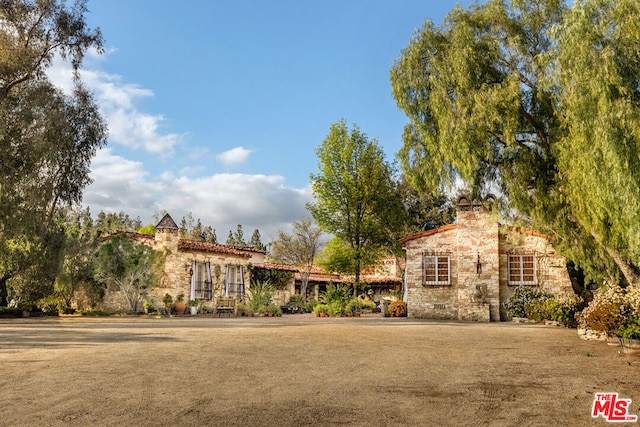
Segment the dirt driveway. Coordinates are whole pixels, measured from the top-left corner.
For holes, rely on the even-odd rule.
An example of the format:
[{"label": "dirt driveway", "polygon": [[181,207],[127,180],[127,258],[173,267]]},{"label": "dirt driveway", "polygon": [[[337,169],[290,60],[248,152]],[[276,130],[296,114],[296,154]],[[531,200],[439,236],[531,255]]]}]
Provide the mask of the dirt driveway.
[{"label": "dirt driveway", "polygon": [[501,426],[606,425],[604,418],[592,419],[590,415],[595,391],[618,392],[621,397],[632,399],[632,414],[640,414],[640,366],[628,364],[617,348],[579,339],[575,330],[549,326],[503,323],[487,324],[425,321],[376,317],[347,318],[316,318],[306,315],[291,315],[280,318],[160,318],[37,318],[0,320],[0,412],[2,425],[79,426],[317,426],[345,425],[388,426]]}]

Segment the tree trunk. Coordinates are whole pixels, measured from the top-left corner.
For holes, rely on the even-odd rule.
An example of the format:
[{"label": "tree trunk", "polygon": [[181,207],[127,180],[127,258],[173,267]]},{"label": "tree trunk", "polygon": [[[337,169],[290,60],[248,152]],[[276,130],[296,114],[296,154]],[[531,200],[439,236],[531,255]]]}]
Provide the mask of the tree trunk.
[{"label": "tree trunk", "polygon": [[8,279],[12,276],[8,275],[6,275],[0,278],[0,306],[5,307],[8,305],[8,296],[7,283]]},{"label": "tree trunk", "polygon": [[629,284],[629,285],[637,287],[640,286],[640,282],[639,277],[632,265],[624,260],[619,253],[615,250],[604,244],[594,230],[590,230],[591,235],[605,250],[609,256],[613,259],[615,263],[618,267]]}]

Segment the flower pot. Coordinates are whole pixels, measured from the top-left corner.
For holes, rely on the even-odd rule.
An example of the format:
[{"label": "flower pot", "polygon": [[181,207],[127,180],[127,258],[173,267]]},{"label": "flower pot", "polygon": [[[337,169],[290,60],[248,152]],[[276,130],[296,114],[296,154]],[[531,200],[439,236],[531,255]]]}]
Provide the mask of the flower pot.
[{"label": "flower pot", "polygon": [[198,311],[198,307],[192,306],[191,305],[190,310],[191,315],[197,315]]},{"label": "flower pot", "polygon": [[174,309],[176,313],[176,314],[180,315],[184,314],[184,313],[186,309],[186,303],[183,301],[176,301],[174,304]]}]

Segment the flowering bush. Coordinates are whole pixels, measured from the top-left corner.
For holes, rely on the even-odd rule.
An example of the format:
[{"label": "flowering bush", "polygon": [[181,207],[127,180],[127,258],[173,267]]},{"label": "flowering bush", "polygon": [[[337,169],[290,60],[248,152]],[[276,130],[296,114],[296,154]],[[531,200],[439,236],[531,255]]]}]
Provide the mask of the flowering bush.
[{"label": "flowering bush", "polygon": [[406,317],[407,315],[407,304],[402,301],[392,301],[389,305],[388,309],[391,317]]},{"label": "flowering bush", "polygon": [[624,288],[614,286],[603,288],[595,295],[593,300],[582,312],[579,316],[579,322],[581,327],[589,328],[595,331],[605,333],[609,336],[620,336],[624,338],[636,339],[640,339],[640,290],[634,287]]},{"label": "flowering bush", "polygon": [[518,317],[527,318],[526,306],[536,300],[547,300],[552,298],[554,296],[535,287],[523,286],[519,286],[505,304],[509,318]]}]

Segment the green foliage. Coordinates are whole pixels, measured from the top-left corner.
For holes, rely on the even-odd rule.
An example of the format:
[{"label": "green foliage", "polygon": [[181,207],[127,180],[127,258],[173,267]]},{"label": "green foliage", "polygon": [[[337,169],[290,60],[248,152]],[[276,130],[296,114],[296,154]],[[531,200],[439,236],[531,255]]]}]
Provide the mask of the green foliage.
[{"label": "green foliage", "polygon": [[147,294],[149,289],[158,283],[159,277],[163,270],[164,253],[157,251],[146,245],[138,243],[126,236],[117,235],[108,239],[99,246],[95,261],[95,279],[109,286],[114,285],[122,292],[129,305],[129,309],[135,313],[138,309],[138,304]]},{"label": "green foliage", "polygon": [[314,313],[315,313],[318,315],[323,314],[327,315],[329,314],[329,310],[328,305],[324,304],[316,304],[313,308]]},{"label": "green foliage", "polygon": [[294,275],[294,272],[285,270],[261,268],[256,268],[252,266],[250,269],[251,277],[251,282],[270,283],[274,289],[284,289],[291,281]]},{"label": "green foliage", "polygon": [[510,2],[492,0],[465,8],[455,7],[438,27],[428,20],[416,34],[390,71],[394,98],[410,119],[403,137],[405,143],[399,153],[402,167],[413,187],[435,191],[454,185],[459,178],[478,195],[497,187],[504,198],[504,212],[527,218],[528,226],[554,236],[555,247],[587,275],[587,280],[615,282],[621,274],[632,284],[638,282],[640,254],[637,238],[640,233],[640,81],[638,51],[640,47],[640,6],[636,0],[609,1],[589,0],[574,2],[570,10],[562,0],[545,1],[529,0]]},{"label": "green foliage", "polygon": [[525,286],[518,286],[510,298],[506,301],[505,305],[509,318],[517,317],[522,318],[527,318],[527,305],[531,304],[533,301],[540,300],[545,301],[553,298],[553,295],[535,287]]},{"label": "green foliage", "polygon": [[410,184],[406,175],[402,175],[400,182],[398,184],[398,189],[406,215],[407,220],[404,233],[406,235],[410,235],[440,227],[454,222],[455,218],[455,208],[453,204],[446,195],[426,189],[422,191],[417,191],[415,187]]},{"label": "green foliage", "polygon": [[267,250],[267,246],[263,244],[261,240],[261,235],[258,229],[255,229],[250,240],[248,245],[255,248],[265,251]]},{"label": "green foliage", "polygon": [[328,135],[317,150],[319,174],[311,175],[312,186],[315,202],[306,206],[321,229],[338,237],[352,248],[354,256],[353,272],[357,286],[359,284],[360,270],[365,267],[368,259],[365,254],[371,251],[376,251],[383,247],[396,249],[404,213],[393,176],[393,170],[385,160],[384,152],[375,140],[371,140],[355,125],[348,129],[345,121],[341,120],[331,126]]},{"label": "green foliage", "polygon": [[271,303],[275,288],[269,281],[252,281],[250,285],[249,292],[247,296],[247,302],[251,310],[256,313],[263,312]]},{"label": "green foliage", "polygon": [[582,298],[575,296],[561,298],[556,296],[548,299],[544,298],[540,299],[534,299],[525,305],[525,309],[527,318],[537,321],[542,321],[547,320],[559,322],[565,325],[572,326],[576,324],[576,315],[584,308]]},{"label": "green foliage", "polygon": [[[75,86],[70,94],[65,94],[48,80],[46,72],[56,54],[70,61],[75,72],[80,66],[85,52],[91,48],[102,51],[102,38],[99,30],[91,30],[85,23],[86,2],[81,0],[71,6],[60,0],[41,2],[16,0],[0,2],[0,121],[2,127],[0,137],[0,305],[7,305],[8,281],[13,278],[15,287],[29,286],[30,298],[47,293],[59,266],[63,244],[59,244],[60,231],[57,219],[61,207],[81,202],[83,188],[90,182],[89,167],[96,150],[106,144],[106,128],[89,91],[82,86],[79,75],[75,75]],[[36,290],[41,285],[46,289]]]},{"label": "green foliage", "polygon": [[331,283],[326,286],[326,290],[322,292],[319,297],[321,302],[328,305],[336,302],[343,306],[347,304],[351,297],[351,292],[349,287],[342,284],[333,284]]},{"label": "green foliage", "polygon": [[406,317],[407,315],[407,305],[405,302],[401,301],[392,301],[389,305],[388,309],[391,317]]},{"label": "green foliage", "polygon": [[149,224],[147,225],[142,227],[137,230],[137,231],[139,234],[143,234],[151,236],[155,236],[156,230],[154,225],[153,224]]},{"label": "green foliage", "polygon": [[194,220],[193,214],[190,212],[182,218],[179,229],[179,233],[182,238],[198,241],[214,243],[217,243],[216,231],[210,226],[204,226],[199,218]]},{"label": "green foliage", "polygon": [[226,245],[235,246],[245,246],[248,244],[244,241],[242,225],[238,223],[236,232],[234,234],[230,229],[227,239],[225,243]]}]

